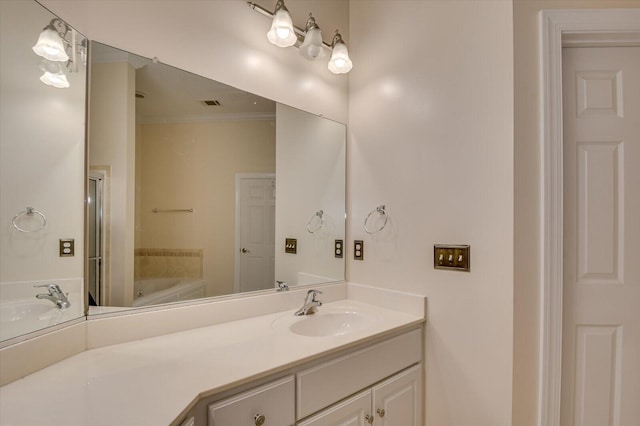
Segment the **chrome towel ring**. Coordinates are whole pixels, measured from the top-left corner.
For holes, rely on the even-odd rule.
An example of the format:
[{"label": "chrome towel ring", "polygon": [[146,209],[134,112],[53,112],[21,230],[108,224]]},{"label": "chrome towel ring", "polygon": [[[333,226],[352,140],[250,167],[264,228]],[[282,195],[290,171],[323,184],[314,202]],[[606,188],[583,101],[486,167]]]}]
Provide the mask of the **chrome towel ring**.
[{"label": "chrome towel ring", "polygon": [[[12,223],[15,229],[19,231],[24,233],[28,233],[37,232],[45,229],[47,223],[45,215],[41,211],[36,210],[32,207],[26,207],[26,210],[20,212],[13,217]],[[18,225],[17,221],[22,217],[26,215],[26,216],[31,217],[35,215],[33,214],[40,216],[41,223],[39,227],[35,229],[31,230],[25,229]]]},{"label": "chrome towel ring", "polygon": [[324,225],[324,217],[323,219],[324,214],[323,210],[319,210],[313,215],[311,217],[307,224],[306,228],[309,233],[313,234],[321,229]]},{"label": "chrome towel ring", "polygon": [[[364,227],[365,231],[369,234],[375,234],[383,230],[387,224],[389,218],[388,214],[385,209],[385,205],[380,205],[370,212],[367,216],[364,222]],[[369,222],[371,217],[374,213],[378,213],[379,215],[384,216],[384,220],[382,224],[376,229],[372,230],[369,226]]]}]

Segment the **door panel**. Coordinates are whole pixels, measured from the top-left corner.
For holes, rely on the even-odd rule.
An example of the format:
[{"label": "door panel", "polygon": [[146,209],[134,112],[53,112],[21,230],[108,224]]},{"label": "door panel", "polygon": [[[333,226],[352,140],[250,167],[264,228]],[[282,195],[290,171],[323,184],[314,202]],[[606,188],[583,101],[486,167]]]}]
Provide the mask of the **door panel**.
[{"label": "door panel", "polygon": [[640,47],[609,48],[568,48],[563,50],[564,187],[563,316],[563,349],[561,423],[565,426],[637,426],[640,422],[640,298]]}]

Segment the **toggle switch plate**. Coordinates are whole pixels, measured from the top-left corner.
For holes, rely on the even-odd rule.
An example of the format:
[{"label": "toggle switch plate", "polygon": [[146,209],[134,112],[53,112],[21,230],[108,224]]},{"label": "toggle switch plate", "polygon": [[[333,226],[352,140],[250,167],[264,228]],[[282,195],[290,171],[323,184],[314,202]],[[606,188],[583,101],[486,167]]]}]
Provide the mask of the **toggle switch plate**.
[{"label": "toggle switch plate", "polygon": [[60,239],[59,242],[59,256],[62,257],[73,257],[75,253],[75,244],[74,239]]},{"label": "toggle switch plate", "polygon": [[297,254],[297,239],[293,238],[286,238],[285,241],[285,253],[293,254]]},{"label": "toggle switch plate", "polygon": [[343,258],[344,248],[344,241],[339,239],[334,241],[334,254],[335,258]]},{"label": "toggle switch plate", "polygon": [[458,245],[436,244],[434,246],[434,269],[444,269],[470,272],[470,245]]},{"label": "toggle switch plate", "polygon": [[363,240],[354,240],[354,259],[357,260],[363,260],[364,258],[364,244]]}]

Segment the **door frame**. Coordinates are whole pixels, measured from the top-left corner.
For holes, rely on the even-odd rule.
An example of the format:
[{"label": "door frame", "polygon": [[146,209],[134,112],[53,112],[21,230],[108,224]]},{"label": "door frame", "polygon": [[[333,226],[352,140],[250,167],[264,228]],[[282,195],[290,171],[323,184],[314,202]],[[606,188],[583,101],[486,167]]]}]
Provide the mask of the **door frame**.
[{"label": "door frame", "polygon": [[240,290],[240,256],[237,254],[241,251],[240,242],[240,211],[239,207],[240,203],[239,189],[241,180],[246,179],[269,179],[275,182],[276,174],[274,173],[235,173],[235,207],[234,218],[235,216],[234,225],[235,232],[234,255],[234,293],[238,293]]},{"label": "door frame", "polygon": [[563,216],[563,131],[562,108],[562,44],[574,46],[608,46],[637,45],[640,32],[640,9],[584,9],[580,10],[543,10],[540,14],[540,28],[541,104],[540,127],[542,155],[540,163],[542,184],[541,215],[542,250],[541,263],[541,315],[538,425],[543,426],[559,426],[560,418],[562,350]]}]

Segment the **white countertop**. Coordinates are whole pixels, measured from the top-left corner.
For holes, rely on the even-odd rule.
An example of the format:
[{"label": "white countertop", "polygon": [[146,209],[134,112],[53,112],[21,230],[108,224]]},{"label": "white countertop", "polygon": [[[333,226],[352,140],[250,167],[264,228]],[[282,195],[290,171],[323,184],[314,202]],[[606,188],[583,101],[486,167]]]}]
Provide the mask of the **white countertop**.
[{"label": "white countertop", "polygon": [[0,388],[0,422],[3,426],[20,425],[168,425],[199,397],[208,396],[291,367],[329,353],[344,349],[383,334],[421,323],[425,318],[347,299],[325,304],[324,309],[348,308],[374,315],[379,319],[367,328],[338,336],[318,337],[307,337],[294,334],[285,327],[277,326],[283,322],[282,318],[293,314],[293,310],[104,347],[83,352]]}]

